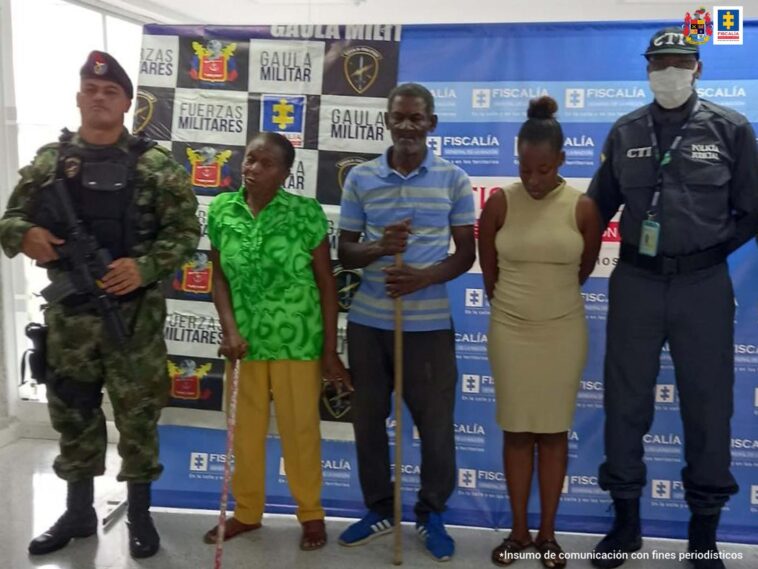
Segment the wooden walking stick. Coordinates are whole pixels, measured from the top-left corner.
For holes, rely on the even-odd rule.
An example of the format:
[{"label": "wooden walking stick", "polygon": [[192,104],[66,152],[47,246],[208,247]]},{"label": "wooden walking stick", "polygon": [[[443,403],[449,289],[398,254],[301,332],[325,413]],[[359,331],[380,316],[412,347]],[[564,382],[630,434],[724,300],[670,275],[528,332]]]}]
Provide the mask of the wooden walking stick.
[{"label": "wooden walking stick", "polygon": [[[402,411],[403,399],[402,395],[403,387],[403,308],[402,297],[397,296],[394,302],[395,315],[394,330],[394,383],[395,405],[395,446],[394,469],[394,557],[393,561],[394,565],[402,565],[402,506],[401,489],[402,467]],[[400,268],[403,263],[402,253],[396,253],[395,258],[395,267]]]},{"label": "wooden walking stick", "polygon": [[226,459],[224,467],[224,476],[221,495],[219,520],[216,535],[216,543],[214,569],[221,569],[222,564],[223,546],[225,534],[226,516],[228,502],[229,486],[231,474],[231,465],[233,454],[234,433],[236,422],[237,401],[239,384],[240,366],[240,361],[238,358],[234,363],[233,374],[230,389],[231,389],[227,417],[227,424]]}]

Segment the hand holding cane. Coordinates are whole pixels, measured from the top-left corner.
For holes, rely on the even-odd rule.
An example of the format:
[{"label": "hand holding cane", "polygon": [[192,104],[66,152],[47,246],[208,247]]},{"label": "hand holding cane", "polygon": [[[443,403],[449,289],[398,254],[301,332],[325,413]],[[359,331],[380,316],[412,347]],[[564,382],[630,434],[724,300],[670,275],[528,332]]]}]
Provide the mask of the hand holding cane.
[{"label": "hand holding cane", "polygon": [[[393,564],[402,565],[402,510],[401,487],[402,463],[402,407],[403,399],[402,395],[403,381],[403,318],[402,297],[397,296],[394,301],[395,316],[394,329],[394,382],[395,404],[395,447],[394,470],[394,491],[393,495],[394,509],[394,555]],[[402,268],[403,260],[402,253],[395,253],[395,268]]]},{"label": "hand holding cane", "polygon": [[230,389],[231,389],[227,417],[227,438],[226,459],[224,467],[224,476],[221,496],[219,520],[216,535],[216,543],[214,569],[221,569],[222,564],[223,544],[225,535],[226,515],[228,502],[229,486],[231,474],[231,465],[233,454],[234,431],[236,422],[237,400],[239,384],[240,366],[240,359],[235,359],[234,366]]}]

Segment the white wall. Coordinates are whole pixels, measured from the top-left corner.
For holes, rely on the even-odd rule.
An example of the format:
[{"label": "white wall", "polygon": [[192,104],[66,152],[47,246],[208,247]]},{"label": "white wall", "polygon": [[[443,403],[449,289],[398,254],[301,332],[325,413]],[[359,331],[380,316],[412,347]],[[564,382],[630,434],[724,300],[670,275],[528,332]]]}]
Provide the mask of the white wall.
[{"label": "white wall", "polygon": [[[483,0],[219,0],[212,2],[205,0],[130,0],[83,0],[89,4],[108,5],[117,10],[130,9],[143,21],[163,21],[169,23],[199,23],[244,25],[278,23],[341,23],[346,24],[369,23],[446,23],[639,20],[667,20],[675,22],[683,19],[685,13],[702,4],[694,0]],[[746,17],[758,17],[758,0],[743,0],[734,4],[744,5]]]}]

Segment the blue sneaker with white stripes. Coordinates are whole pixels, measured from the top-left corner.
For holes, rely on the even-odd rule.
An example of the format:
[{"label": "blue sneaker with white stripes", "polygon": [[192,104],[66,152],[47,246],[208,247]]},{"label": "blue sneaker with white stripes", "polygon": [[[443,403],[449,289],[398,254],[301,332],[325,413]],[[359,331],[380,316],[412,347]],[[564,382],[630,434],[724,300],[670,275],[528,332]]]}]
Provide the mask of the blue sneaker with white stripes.
[{"label": "blue sneaker with white stripes", "polygon": [[347,546],[354,546],[361,545],[377,537],[391,532],[393,528],[393,523],[392,518],[383,516],[373,511],[369,511],[362,519],[352,524],[339,536],[338,541],[340,545]]},{"label": "blue sneaker with white stripes", "polygon": [[428,552],[438,561],[447,561],[451,559],[455,550],[455,545],[454,541],[447,532],[444,526],[440,513],[431,512],[426,523],[417,522],[415,527],[420,538],[424,543]]}]

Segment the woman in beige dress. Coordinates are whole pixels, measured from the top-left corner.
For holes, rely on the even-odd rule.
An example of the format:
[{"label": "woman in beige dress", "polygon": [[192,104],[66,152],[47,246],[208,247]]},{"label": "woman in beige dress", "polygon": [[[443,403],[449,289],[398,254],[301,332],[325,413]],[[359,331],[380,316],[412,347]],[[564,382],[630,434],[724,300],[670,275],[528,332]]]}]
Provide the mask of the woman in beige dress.
[{"label": "woman in beige dress", "polygon": [[[522,181],[494,193],[486,203],[480,220],[479,253],[485,288],[491,305],[488,351],[496,389],[497,420],[504,432],[503,459],[513,517],[512,532],[492,553],[492,560],[499,565],[508,565],[518,557],[518,552],[533,545],[539,550],[545,567],[563,567],[566,563],[554,534],[554,523],[568,461],[568,431],[572,423],[577,392],[587,353],[587,332],[580,286],[594,270],[602,234],[600,219],[593,201],[567,184],[557,173],[565,158],[562,128],[553,116],[559,107],[551,97],[542,97],[530,102],[527,121],[522,125],[518,137],[519,174]],[[527,523],[527,505],[533,473],[535,446],[537,451],[541,510],[540,529],[533,542]]]}]

